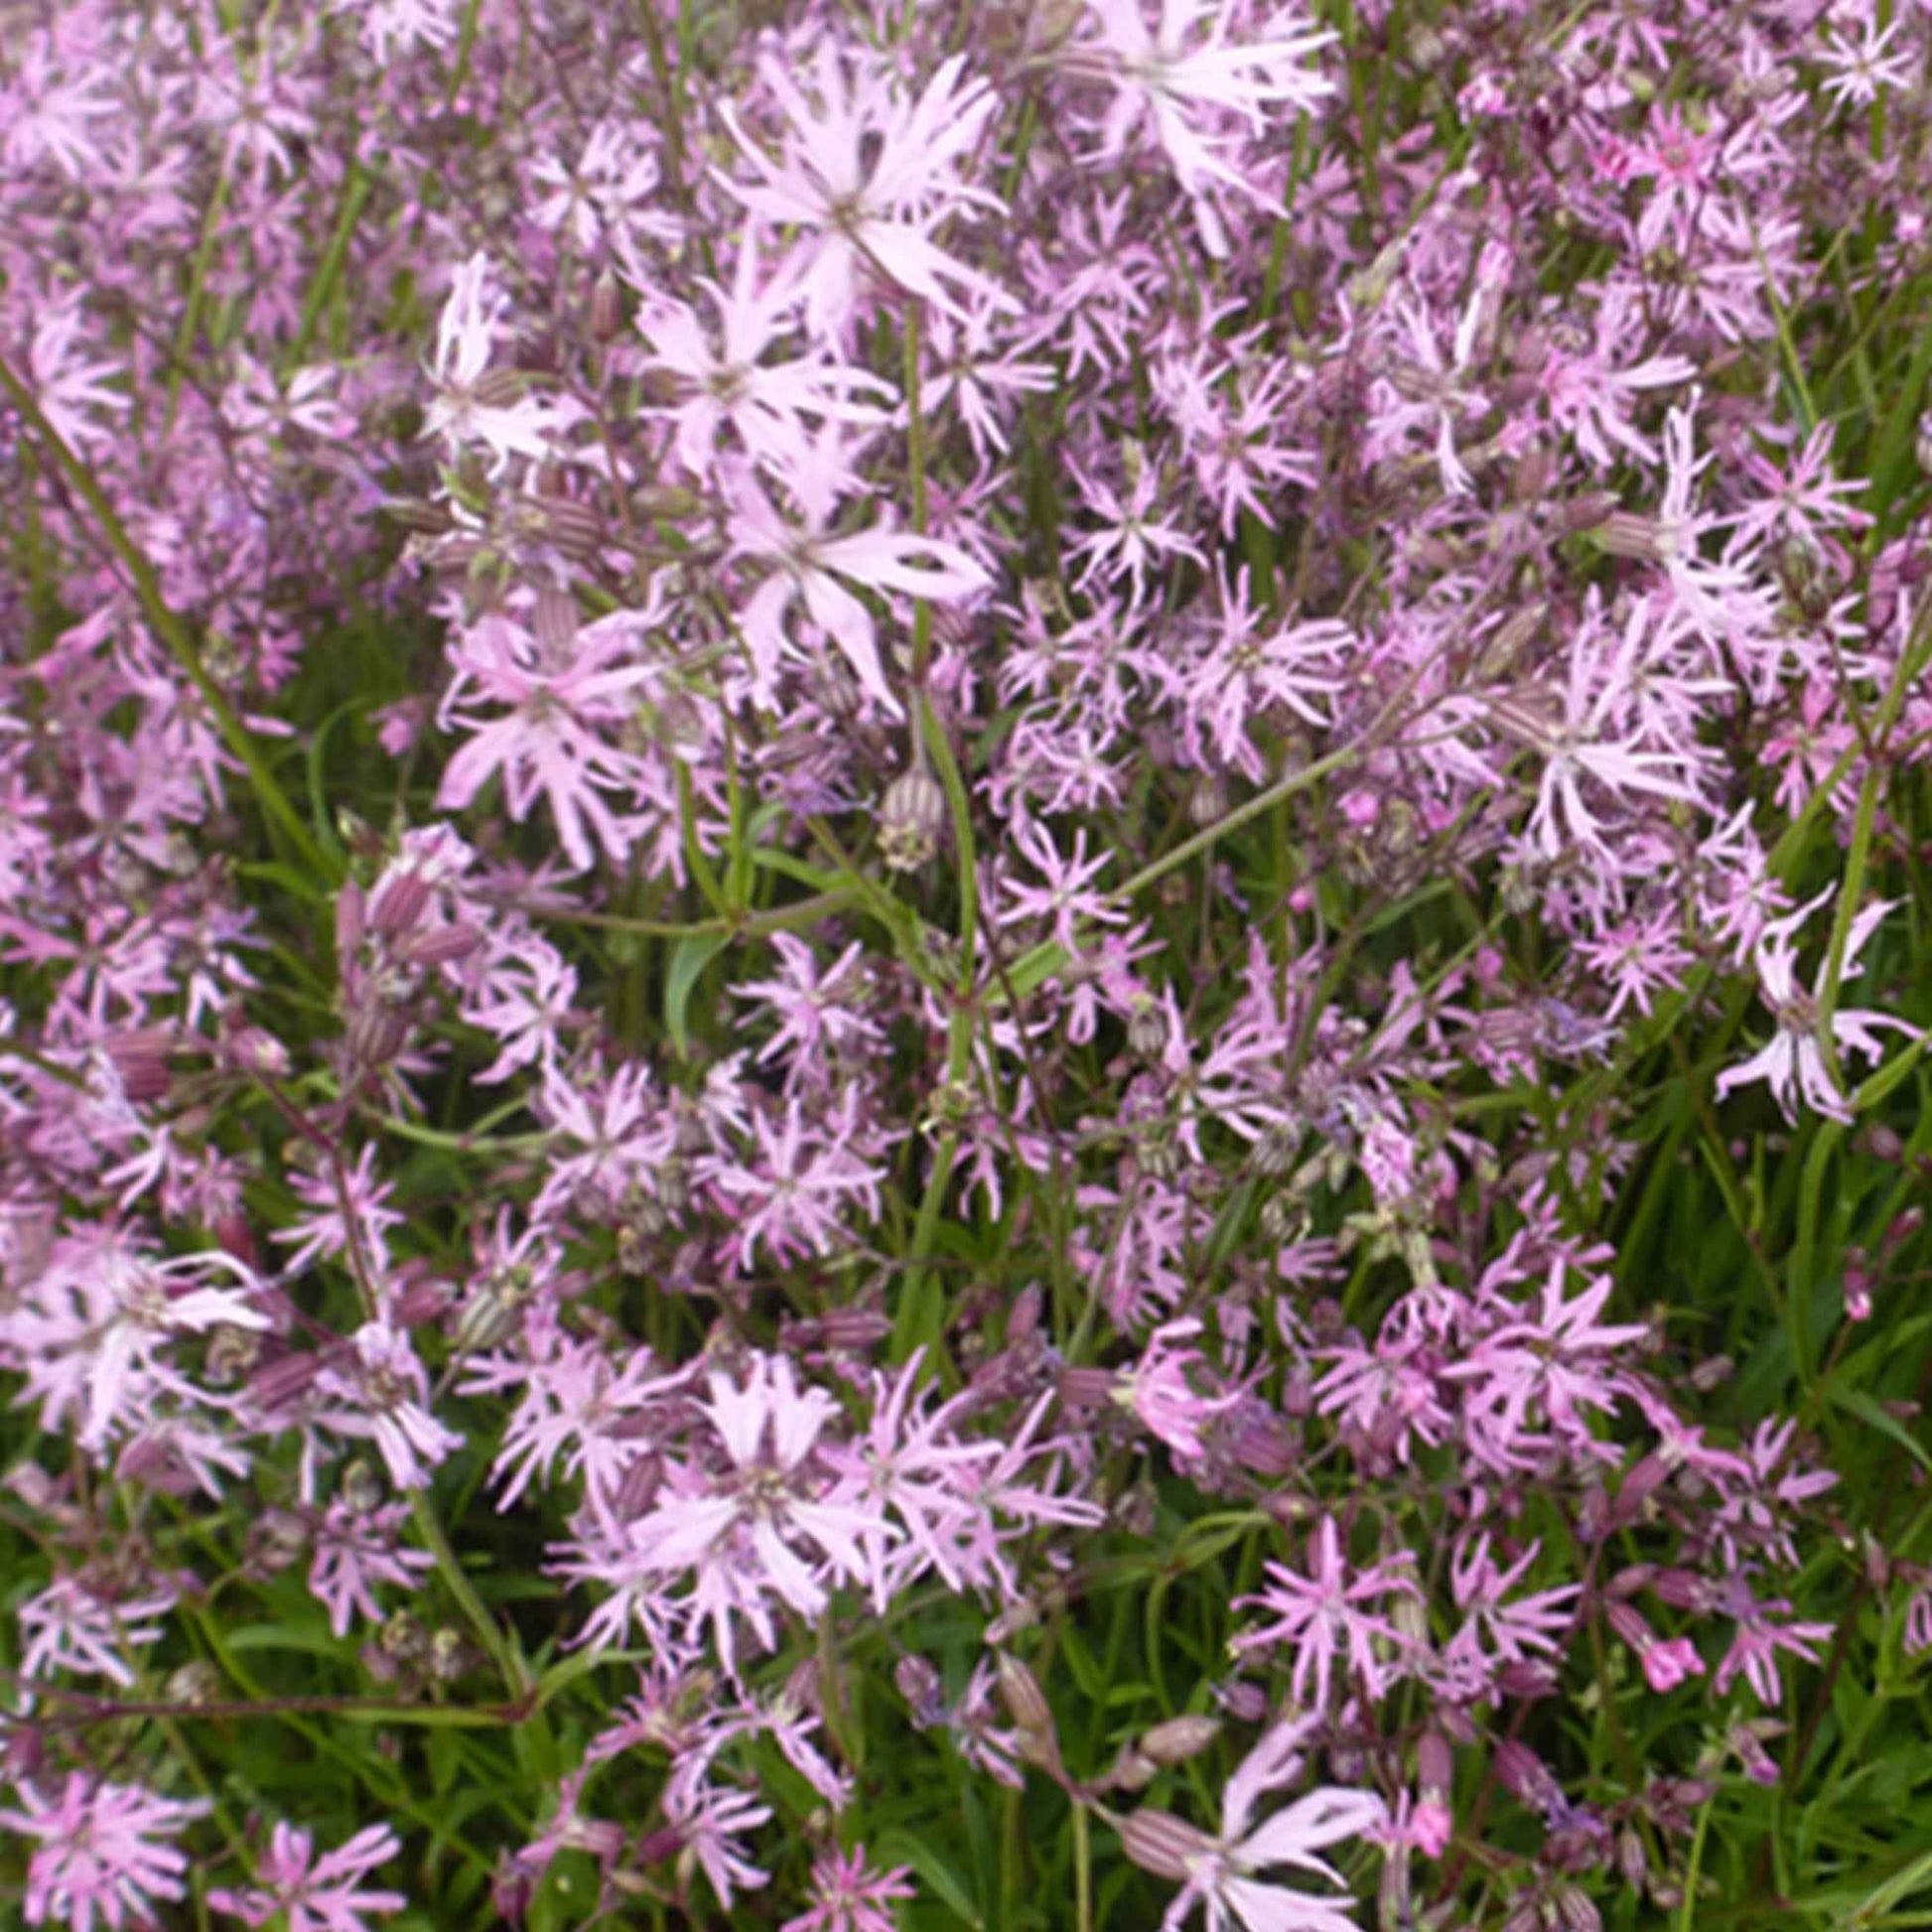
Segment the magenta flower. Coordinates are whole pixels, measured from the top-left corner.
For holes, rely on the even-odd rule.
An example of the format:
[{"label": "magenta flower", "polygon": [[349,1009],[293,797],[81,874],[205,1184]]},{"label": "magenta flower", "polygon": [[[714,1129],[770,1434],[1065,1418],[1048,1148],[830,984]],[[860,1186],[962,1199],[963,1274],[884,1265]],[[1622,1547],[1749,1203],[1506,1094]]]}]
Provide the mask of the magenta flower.
[{"label": "magenta flower", "polygon": [[45,1797],[31,1781],[18,1786],[23,1808],[0,1810],[0,1825],[36,1842],[27,1872],[24,1908],[28,1925],[56,1924],[70,1932],[92,1932],[97,1923],[113,1932],[153,1924],[152,1905],[184,1898],[188,1856],[167,1840],[211,1808],[206,1800],[168,1800],[136,1785],[106,1782],[75,1770],[69,1773],[58,1797]]},{"label": "magenta flower", "polygon": [[1227,1932],[1236,1925],[1248,1932],[1356,1932],[1347,1903],[1257,1879],[1258,1872],[1284,1865],[1343,1885],[1342,1876],[1317,1853],[1344,1839],[1372,1834],[1387,1818],[1385,1803],[1372,1792],[1320,1786],[1251,1829],[1250,1818],[1259,1797],[1298,1778],[1304,1765],[1298,1747],[1311,1728],[1307,1723],[1278,1725],[1261,1738],[1225,1787],[1220,1832],[1213,1837],[1169,1814],[1144,1809],[1125,1820],[1122,1838],[1130,1859],[1158,1875],[1183,1881],[1163,1922],[1162,1932],[1177,1932],[1198,1902],[1205,1910],[1205,1932]]},{"label": "magenta flower", "polygon": [[1311,1573],[1305,1576],[1276,1561],[1265,1565],[1270,1584],[1258,1595],[1237,1599],[1235,1608],[1254,1607],[1270,1613],[1274,1620],[1236,1638],[1233,1647],[1243,1653],[1285,1644],[1294,1652],[1292,1696],[1319,1713],[1328,1709],[1337,1661],[1343,1661],[1369,1696],[1381,1696],[1400,1674],[1408,1644],[1393,1622],[1369,1607],[1390,1597],[1419,1594],[1414,1581],[1389,1564],[1353,1572],[1345,1562],[1333,1517],[1322,1517],[1310,1547]]},{"label": "magenta flower", "polygon": [[[1720,1098],[1734,1088],[1761,1079],[1766,1082],[1787,1120],[1795,1122],[1798,1097],[1829,1119],[1849,1124],[1855,1118],[1841,1093],[1823,1041],[1820,1019],[1831,967],[1829,956],[1822,960],[1809,993],[1796,982],[1794,933],[1838,889],[1831,887],[1789,914],[1765,924],[1752,950],[1763,999],[1778,1023],[1778,1031],[1760,1051],[1717,1076],[1716,1091]],[[1872,1061],[1884,1050],[1877,1030],[1888,1029],[1917,1037],[1918,1028],[1876,1010],[1840,1009],[1833,1014],[1830,1038],[1837,1046]],[[1881,901],[1862,909],[1850,922],[1840,977],[1841,986],[1858,975],[1863,949],[1895,901]]]},{"label": "magenta flower", "polygon": [[909,1867],[899,1866],[881,1871],[869,1865],[862,1844],[847,1854],[835,1850],[822,1855],[813,1864],[811,1909],[785,1922],[780,1932],[894,1932],[897,1921],[892,1910],[893,1902],[914,1897],[914,1888],[907,1882]]},{"label": "magenta flower", "polygon": [[874,617],[848,585],[945,603],[960,602],[989,587],[987,571],[958,547],[942,540],[895,530],[888,522],[840,536],[830,532],[834,507],[854,484],[847,455],[834,430],[820,431],[784,478],[804,522],[795,525],[781,515],[749,465],[741,460],[721,462],[719,467],[731,506],[728,534],[734,555],[775,568],[754,590],[740,617],[759,698],[768,703],[782,659],[799,651],[784,623],[792,607],[799,602],[874,698],[895,718],[901,712],[885,679]]},{"label": "magenta flower", "polygon": [[[635,658],[644,613],[621,612],[579,628],[562,653],[546,653],[533,634],[504,615],[487,616],[465,629],[449,651],[457,673],[438,716],[441,729],[472,732],[445,769],[437,802],[446,810],[460,810],[474,800],[491,776],[501,775],[505,810],[520,823],[540,792],[551,807],[565,852],[580,871],[594,864],[593,834],[608,855],[621,860],[631,839],[607,802],[606,793],[637,788],[639,763],[611,740],[631,715],[628,694],[651,675]],[[478,708],[510,706],[506,715],[485,718]]]},{"label": "magenta flower", "polygon": [[361,1887],[374,1867],[396,1857],[402,1848],[388,1827],[372,1827],[359,1832],[339,1848],[316,1859],[312,1835],[279,1822],[273,1828],[269,1850],[257,1862],[256,1884],[238,1892],[225,1888],[209,1891],[208,1904],[212,1909],[259,1928],[281,1913],[284,1932],[366,1932],[368,1914],[386,1915],[403,1909],[408,1901],[402,1893]]},{"label": "magenta flower", "polygon": [[[721,177],[725,189],[759,216],[801,232],[796,275],[811,333],[825,339],[840,329],[856,305],[862,272],[868,267],[933,306],[965,319],[955,290],[1008,311],[1018,307],[997,284],[942,251],[931,236],[947,215],[973,208],[999,210],[999,201],[962,180],[961,165],[973,151],[998,102],[985,82],[964,79],[964,61],[958,55],[940,64],[915,101],[902,100],[884,67],[846,52],[828,35],[808,67],[766,57],[760,75],[787,115],[783,159],[775,163],[746,134],[729,105],[720,114],[759,179],[750,185]],[[793,78],[794,70],[810,84],[810,95]]]}]

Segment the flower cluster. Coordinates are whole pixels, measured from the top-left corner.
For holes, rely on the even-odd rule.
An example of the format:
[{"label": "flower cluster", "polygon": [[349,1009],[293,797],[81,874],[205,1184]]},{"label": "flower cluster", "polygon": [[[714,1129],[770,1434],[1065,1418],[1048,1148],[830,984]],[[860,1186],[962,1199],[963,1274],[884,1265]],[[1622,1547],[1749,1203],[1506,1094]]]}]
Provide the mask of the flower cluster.
[{"label": "flower cluster", "polygon": [[[1690,1922],[1700,1884],[1784,1912],[1793,1796],[1863,1805],[1857,1757],[1932,1637],[1916,1480],[1932,1347],[1891,1290],[1920,1276],[1922,935],[1932,436],[1912,435],[1932,287],[1932,10],[1910,7],[1111,0],[878,7],[337,0],[321,8],[0,0],[0,1340],[11,1621],[0,1680],[0,1885],[32,1926],[246,1925],[759,1923],[805,1932],[1023,1921],[1022,1879],[1072,1923],[1344,1932],[1373,1894],[1386,1925]],[[1896,1820],[1859,1811],[1803,1859],[1901,1864]]]}]

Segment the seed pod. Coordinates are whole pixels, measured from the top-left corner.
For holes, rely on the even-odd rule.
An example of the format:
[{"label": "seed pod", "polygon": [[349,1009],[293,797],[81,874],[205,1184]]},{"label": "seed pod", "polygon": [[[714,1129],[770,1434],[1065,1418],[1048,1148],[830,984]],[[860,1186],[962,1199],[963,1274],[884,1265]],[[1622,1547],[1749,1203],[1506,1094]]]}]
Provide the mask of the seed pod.
[{"label": "seed pod", "polygon": [[882,859],[889,871],[906,873],[921,870],[936,854],[947,823],[947,802],[941,786],[922,765],[913,765],[897,777],[884,796],[879,815],[879,842]]},{"label": "seed pod", "polygon": [[465,1354],[494,1349],[515,1335],[521,1328],[524,1309],[533,1287],[533,1274],[527,1267],[496,1270],[477,1283],[463,1304],[452,1339],[459,1352]]},{"label": "seed pod", "polygon": [[1157,1776],[1161,1767],[1131,1746],[1123,1746],[1102,1781],[1102,1788],[1131,1792],[1140,1792]]},{"label": "seed pod", "polygon": [[379,508],[383,516],[407,529],[420,534],[438,536],[448,533],[453,527],[453,517],[447,505],[422,498],[398,498],[385,501]]},{"label": "seed pod", "polygon": [[1204,772],[1197,777],[1188,797],[1187,806],[1189,820],[1197,828],[1204,828],[1225,816],[1230,808],[1229,794],[1225,779],[1218,773]]},{"label": "seed pod", "polygon": [[1157,1060],[1166,1048],[1170,1034],[1169,1016],[1163,1005],[1150,998],[1138,1000],[1127,1027],[1128,1043],[1136,1054],[1146,1060]]},{"label": "seed pod", "polygon": [[561,554],[576,562],[588,562],[595,556],[604,539],[604,522],[597,510],[589,505],[570,499],[555,499],[544,503],[540,514],[543,533]]},{"label": "seed pod", "polygon": [[1596,531],[1597,540],[1605,551],[1614,556],[1654,562],[1663,560],[1663,530],[1656,520],[1618,509],[1606,517]]},{"label": "seed pod", "polygon": [[194,1660],[179,1667],[167,1679],[164,1693],[168,1702],[188,1706],[206,1706],[219,1697],[222,1689],[222,1681],[219,1671],[207,1660]]}]

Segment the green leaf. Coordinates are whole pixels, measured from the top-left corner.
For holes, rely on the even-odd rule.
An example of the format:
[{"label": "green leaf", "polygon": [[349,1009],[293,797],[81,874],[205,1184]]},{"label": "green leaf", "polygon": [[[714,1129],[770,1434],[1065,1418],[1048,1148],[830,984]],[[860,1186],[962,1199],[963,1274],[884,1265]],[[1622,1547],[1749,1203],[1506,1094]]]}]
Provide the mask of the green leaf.
[{"label": "green leaf", "polygon": [[1904,1449],[1925,1469],[1932,1472],[1932,1455],[1901,1423],[1868,1394],[1861,1390],[1845,1390],[1834,1382],[1827,1384],[1826,1392],[1832,1404],[1883,1434]]},{"label": "green leaf", "polygon": [[980,1932],[985,1932],[985,1923],[956,1867],[927,1840],[903,1830],[885,1833],[878,1844],[879,1862],[886,1865],[901,1862],[912,1866],[934,1896],[946,1905],[960,1922]]},{"label": "green leaf", "polygon": [[687,1011],[691,995],[707,966],[730,943],[729,935],[718,933],[689,934],[678,941],[673,949],[666,979],[664,1002],[665,1022],[675,1047],[681,1056],[689,1057],[690,1049]]}]

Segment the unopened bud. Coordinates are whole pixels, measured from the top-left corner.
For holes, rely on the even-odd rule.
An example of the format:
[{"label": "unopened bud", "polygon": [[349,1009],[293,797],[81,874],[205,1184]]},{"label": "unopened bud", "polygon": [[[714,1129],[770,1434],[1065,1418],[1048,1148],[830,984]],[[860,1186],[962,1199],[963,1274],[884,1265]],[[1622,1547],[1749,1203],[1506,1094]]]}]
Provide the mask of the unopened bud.
[{"label": "unopened bud", "polygon": [[1202,1713],[1176,1717],[1158,1725],[1143,1734],[1137,1743],[1139,1751],[1157,1764],[1165,1767],[1180,1764],[1208,1747],[1221,1732],[1222,1720]]},{"label": "unopened bud", "polygon": [[1182,1882],[1189,1877],[1195,1863],[1212,1849],[1212,1841],[1199,1830],[1168,1812],[1144,1808],[1130,1815],[1119,1828],[1123,1847],[1130,1861],[1141,1868],[1170,1881]]},{"label": "unopened bud", "polygon": [[1567,1932],[1601,1932],[1602,1921],[1596,1905],[1577,1886],[1563,1885],[1558,1887],[1554,1898],[1558,1924]]},{"label": "unopened bud", "polygon": [[316,1379],[321,1367],[320,1357],[309,1353],[291,1353],[282,1357],[256,1373],[250,1380],[247,1393],[251,1406],[263,1412],[273,1412],[299,1399]]},{"label": "unopened bud", "polygon": [[821,1319],[820,1328],[826,1346],[842,1351],[859,1352],[874,1348],[889,1336],[892,1330],[891,1320],[879,1311],[842,1306],[829,1311]]},{"label": "unopened bud", "polygon": [[592,506],[570,499],[556,499],[545,502],[541,514],[542,527],[546,537],[563,556],[577,562],[587,562],[596,556],[604,541],[605,532],[603,519]]},{"label": "unopened bud", "polygon": [[937,1670],[925,1659],[907,1654],[895,1666],[894,1679],[896,1687],[910,1709],[915,1727],[923,1729],[938,1724],[944,1717],[943,1688]]},{"label": "unopened bud", "polygon": [[394,938],[411,932],[419,922],[431,897],[431,886],[420,872],[411,870],[391,874],[377,888],[367,913],[368,930],[383,937]]},{"label": "unopened bud", "polygon": [[611,343],[620,334],[623,323],[621,291],[617,278],[607,265],[598,275],[591,292],[588,321],[591,335],[598,343]]},{"label": "unopened bud", "polygon": [[996,1660],[997,1681],[1003,1704],[1016,1725],[1024,1732],[1050,1738],[1054,1728],[1051,1710],[1035,1678],[1029,1667],[1002,1650]]}]

